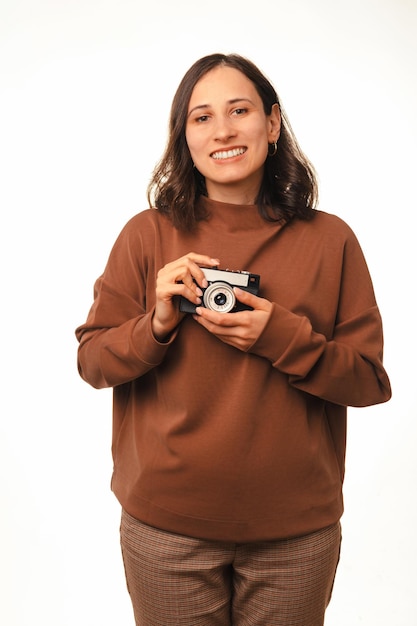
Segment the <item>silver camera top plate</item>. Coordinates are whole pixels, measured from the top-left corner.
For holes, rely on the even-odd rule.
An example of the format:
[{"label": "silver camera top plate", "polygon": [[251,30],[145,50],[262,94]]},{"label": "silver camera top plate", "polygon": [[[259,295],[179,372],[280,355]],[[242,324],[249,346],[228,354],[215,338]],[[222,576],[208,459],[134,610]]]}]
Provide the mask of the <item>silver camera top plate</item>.
[{"label": "silver camera top plate", "polygon": [[229,270],[221,270],[209,268],[201,268],[203,271],[207,280],[210,282],[219,281],[223,281],[232,285],[241,287],[248,287],[249,281],[250,273],[245,271],[238,272]]}]

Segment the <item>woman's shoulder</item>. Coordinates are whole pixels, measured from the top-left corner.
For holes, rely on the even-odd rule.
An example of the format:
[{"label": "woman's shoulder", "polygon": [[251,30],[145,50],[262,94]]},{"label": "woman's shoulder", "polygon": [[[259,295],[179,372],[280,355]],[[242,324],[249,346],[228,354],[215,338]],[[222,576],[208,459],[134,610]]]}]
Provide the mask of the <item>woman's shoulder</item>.
[{"label": "woman's shoulder", "polygon": [[308,229],[315,233],[320,233],[324,236],[337,236],[346,239],[356,239],[355,234],[349,224],[340,217],[338,215],[321,210],[316,210],[313,218],[305,223]]},{"label": "woman's shoulder", "polygon": [[360,247],[359,242],[354,232],[348,223],[342,218],[335,214],[317,209],[312,219],[306,220],[295,220],[288,225],[288,230],[286,236],[288,239],[288,245],[301,245],[309,247],[320,248],[328,250],[353,250]]},{"label": "woman's shoulder", "polygon": [[148,235],[161,229],[170,230],[174,228],[169,219],[165,216],[156,208],[147,208],[132,216],[125,224],[121,231],[120,235],[130,237]]},{"label": "woman's shoulder", "polygon": [[158,223],[162,220],[163,221],[167,221],[166,219],[157,208],[151,207],[143,210],[137,213],[130,218],[127,222],[124,228],[133,229],[137,228],[138,226],[143,227],[147,225],[153,225]]},{"label": "woman's shoulder", "polygon": [[125,249],[136,250],[144,249],[148,247],[152,247],[154,241],[161,238],[161,231],[167,232],[169,235],[173,228],[169,220],[162,215],[157,209],[151,208],[147,208],[129,218],[117,235],[113,248],[117,250]]}]

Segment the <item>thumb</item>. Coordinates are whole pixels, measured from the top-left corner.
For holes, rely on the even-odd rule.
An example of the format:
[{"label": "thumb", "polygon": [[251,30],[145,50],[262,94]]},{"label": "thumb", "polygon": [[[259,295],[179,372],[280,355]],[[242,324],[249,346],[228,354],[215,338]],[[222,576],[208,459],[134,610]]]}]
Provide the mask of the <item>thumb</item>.
[{"label": "thumb", "polygon": [[249,292],[234,286],[234,292],[237,299],[241,302],[253,308],[259,308],[259,304],[262,299]]}]

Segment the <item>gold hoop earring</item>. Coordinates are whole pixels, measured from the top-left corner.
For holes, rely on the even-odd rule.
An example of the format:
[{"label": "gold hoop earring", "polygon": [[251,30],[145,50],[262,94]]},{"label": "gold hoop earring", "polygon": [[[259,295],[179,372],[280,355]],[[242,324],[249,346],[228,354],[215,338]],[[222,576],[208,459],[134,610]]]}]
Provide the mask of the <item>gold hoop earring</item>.
[{"label": "gold hoop earring", "polygon": [[277,141],[271,144],[268,144],[268,156],[271,157],[275,156],[277,152]]}]

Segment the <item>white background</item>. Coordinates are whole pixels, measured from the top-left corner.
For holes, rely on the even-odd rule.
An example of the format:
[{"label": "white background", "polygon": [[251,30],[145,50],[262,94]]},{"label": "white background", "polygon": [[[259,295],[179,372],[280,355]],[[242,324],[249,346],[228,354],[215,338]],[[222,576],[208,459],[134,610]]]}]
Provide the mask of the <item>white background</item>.
[{"label": "white background", "polygon": [[319,172],[322,209],[339,215],[354,228],[367,257],[385,326],[385,363],[393,385],[393,400],[382,406],[350,411],[342,558],[325,626],[409,626],[417,623],[415,595],[416,529],[416,262],[416,64],[417,0],[258,0],[254,3],[188,0],[0,0],[0,138],[2,406],[0,428],[0,623],[6,626],[130,626],[133,622],[119,550],[119,507],[110,490],[111,391],[94,391],[77,376],[74,328],[84,321],[91,303],[93,281],[102,271],[113,241],[128,218],[146,207],[145,189],[153,167],[164,149],[170,103],[181,76],[198,57],[213,52],[237,52],[253,59],[275,84],[299,141]]}]

